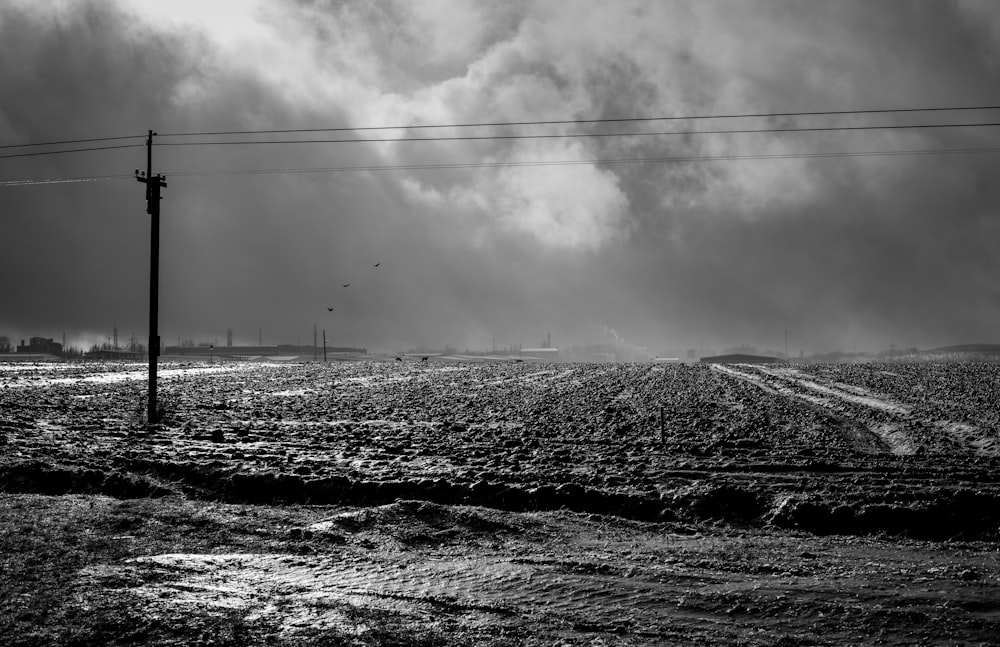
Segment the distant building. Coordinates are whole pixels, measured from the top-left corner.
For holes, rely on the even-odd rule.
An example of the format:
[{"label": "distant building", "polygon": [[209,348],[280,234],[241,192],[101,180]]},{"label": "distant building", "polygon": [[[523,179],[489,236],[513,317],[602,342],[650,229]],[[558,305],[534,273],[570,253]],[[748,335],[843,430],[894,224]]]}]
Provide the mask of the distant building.
[{"label": "distant building", "polygon": [[724,355],[710,356],[700,358],[702,363],[730,364],[735,363],[762,364],[767,363],[785,363],[785,360],[777,357],[743,354],[728,354]]},{"label": "distant building", "polygon": [[540,348],[520,348],[516,354],[521,355],[526,355],[552,360],[557,360],[559,357],[559,348],[543,347]]},{"label": "distant building", "polygon": [[56,342],[50,338],[32,337],[29,344],[25,345],[23,339],[17,349],[17,353],[37,353],[57,355],[61,355],[63,348],[61,343]]}]

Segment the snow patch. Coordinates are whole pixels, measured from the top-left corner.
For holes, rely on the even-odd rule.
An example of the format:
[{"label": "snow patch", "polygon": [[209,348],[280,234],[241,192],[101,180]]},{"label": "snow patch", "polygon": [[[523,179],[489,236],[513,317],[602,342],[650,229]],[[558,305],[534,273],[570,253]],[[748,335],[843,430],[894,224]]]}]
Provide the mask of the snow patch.
[{"label": "snow patch", "polygon": [[275,397],[302,397],[317,392],[313,389],[305,388],[293,389],[273,392],[268,395]]}]

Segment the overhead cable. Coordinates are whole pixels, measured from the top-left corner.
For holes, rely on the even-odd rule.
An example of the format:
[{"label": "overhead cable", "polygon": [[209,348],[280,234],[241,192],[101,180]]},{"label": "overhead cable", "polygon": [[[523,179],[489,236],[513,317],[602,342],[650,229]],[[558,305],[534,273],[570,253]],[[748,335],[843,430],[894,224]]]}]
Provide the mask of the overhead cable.
[{"label": "overhead cable", "polygon": [[502,135],[470,135],[439,137],[384,137],[362,138],[311,139],[215,141],[187,142],[160,142],[157,146],[222,146],[237,145],[353,143],[431,142],[438,141],[472,141],[550,139],[626,137],[707,135],[718,134],[737,134],[848,131],[914,129],[989,127],[1000,126],[1000,122],[975,122],[974,123],[887,125],[809,127],[799,128],[795,127],[781,128],[670,131],[600,133],[526,134]]},{"label": "overhead cable", "polygon": [[881,109],[787,112],[673,116],[629,117],[525,121],[450,123],[452,124],[420,124],[385,126],[284,129],[211,131],[197,132],[159,133],[159,137],[176,137],[297,133],[318,132],[339,132],[385,130],[515,126],[538,125],[553,125],[692,120],[747,118],[767,118],[805,116],[826,116],[859,114],[875,114],[988,110],[1000,110],[1000,105],[937,107]]},{"label": "overhead cable", "polygon": [[[586,159],[582,160],[534,160],[505,162],[451,163],[429,164],[286,168],[187,171],[181,170],[167,171],[162,174],[168,177],[185,177],[208,176],[321,173],[416,170],[550,166],[565,166],[607,164],[669,163],[756,160],[897,156],[911,156],[1000,153],[1000,148],[957,148],[953,149],[919,149],[888,151],[841,151],[810,153],[762,154],[672,157]],[[34,179],[0,180],[0,188],[4,187],[135,179],[132,174],[119,174],[87,177]]]},{"label": "overhead cable", "polygon": [[29,157],[69,153],[74,153],[118,149],[132,148],[145,146],[142,144],[122,144],[118,145],[80,148],[74,149],[64,149],[52,151],[40,151],[0,155],[0,159]]},{"label": "overhead cable", "polygon": [[[640,122],[717,119],[794,117],[932,112],[984,111],[1000,109],[1000,105],[906,108],[758,113],[738,113],[707,115],[688,115],[641,117],[626,117],[498,122],[477,122],[442,124],[416,124],[383,126],[283,129],[242,130],[160,133],[158,137],[180,137],[324,132],[338,132],[419,129],[552,125]],[[38,147],[146,138],[144,134],[47,141],[30,143],[0,145],[1,149]],[[96,147],[81,149],[75,149],[0,156],[0,158],[104,150],[112,147]],[[421,141],[415,138],[398,141]],[[383,141],[352,139],[351,141]],[[609,134],[585,136],[613,136]]]},{"label": "overhead cable", "polygon": [[60,145],[84,143],[120,140],[128,139],[145,138],[147,135],[124,135],[120,136],[92,138],[54,141],[29,143],[0,145],[0,149],[19,148],[41,146]]},{"label": "overhead cable", "polygon": [[135,175],[129,174],[119,174],[115,175],[92,176],[86,177],[62,178],[25,179],[7,180],[0,180],[0,187],[60,184],[73,183],[96,182],[103,181],[129,179],[133,179]]},{"label": "overhead cable", "polygon": [[167,172],[163,175],[175,177],[218,175],[290,174],[303,173],[384,171],[519,167],[615,164],[666,163],[758,160],[892,156],[954,154],[999,153],[1000,148],[966,148],[962,149],[921,149],[890,151],[859,151],[804,153],[731,155],[674,157],[620,158],[569,160],[537,160],[505,162],[451,163],[429,164],[290,168],[190,171]]}]

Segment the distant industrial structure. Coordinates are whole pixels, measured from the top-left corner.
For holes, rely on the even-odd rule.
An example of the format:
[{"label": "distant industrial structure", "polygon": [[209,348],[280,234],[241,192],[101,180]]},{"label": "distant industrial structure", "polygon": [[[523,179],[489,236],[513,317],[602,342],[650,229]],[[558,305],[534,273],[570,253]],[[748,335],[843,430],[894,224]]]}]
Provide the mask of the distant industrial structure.
[{"label": "distant industrial structure", "polygon": [[753,364],[786,363],[786,360],[778,357],[743,354],[724,354],[726,355],[707,356],[700,359],[701,363],[726,364],[738,363]]},{"label": "distant industrial structure", "polygon": [[[229,345],[221,347],[209,342],[204,342],[194,345],[165,346],[161,356],[200,357],[211,357],[217,360],[227,360],[246,361],[261,358],[284,358],[313,359],[316,355],[315,346],[307,345],[282,344],[262,346],[235,346]],[[336,359],[347,357],[368,356],[367,348],[345,347],[331,347],[327,346],[326,353]]]},{"label": "distant industrial structure", "polygon": [[530,348],[525,348],[521,347],[513,354],[524,357],[532,357],[538,359],[543,359],[551,361],[557,361],[559,358],[559,349],[550,347]]},{"label": "distant industrial structure", "polygon": [[61,355],[63,351],[63,345],[50,338],[32,337],[29,344],[26,345],[22,339],[15,352],[22,353]]},{"label": "distant industrial structure", "polygon": [[561,358],[559,348],[552,347],[551,338],[551,333],[548,332],[542,342],[540,347],[533,347],[525,348],[519,345],[513,354],[522,357],[528,357],[536,359],[543,359],[549,361],[557,361]]}]

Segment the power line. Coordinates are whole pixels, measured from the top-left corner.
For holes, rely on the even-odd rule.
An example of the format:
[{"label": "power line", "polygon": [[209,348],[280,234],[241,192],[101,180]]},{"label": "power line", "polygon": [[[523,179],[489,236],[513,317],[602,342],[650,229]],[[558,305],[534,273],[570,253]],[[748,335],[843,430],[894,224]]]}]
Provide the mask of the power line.
[{"label": "power line", "polygon": [[60,145],[95,142],[120,140],[127,139],[133,139],[142,137],[145,135],[125,135],[119,136],[93,138],[55,141],[17,144],[0,145],[0,149],[19,148],[41,146]]},{"label": "power line", "polygon": [[87,177],[65,178],[26,179],[6,180],[0,181],[0,187],[58,184],[94,182],[114,180],[131,179],[135,177],[130,174],[120,174],[116,175],[92,176]]},{"label": "power line", "polygon": [[282,144],[357,143],[460,141],[510,140],[627,137],[729,134],[850,131],[912,129],[986,127],[1000,126],[1000,122],[976,122],[972,123],[939,124],[885,125],[812,127],[798,128],[733,129],[717,130],[660,131],[638,132],[600,133],[531,134],[517,135],[476,135],[440,137],[361,138],[325,139],[298,139],[290,140],[175,142],[160,143],[159,146],[214,146]]},{"label": "power line", "polygon": [[590,159],[586,160],[550,160],[502,162],[456,163],[399,165],[383,165],[361,166],[226,170],[168,172],[164,174],[174,177],[217,175],[244,175],[380,171],[521,167],[591,165],[606,164],[669,163],[694,162],[727,161],[860,157],[952,154],[999,153],[1000,148],[969,148],[965,149],[922,149],[891,151],[860,151],[805,153],[733,155],[674,157]]},{"label": "power line", "polygon": [[89,147],[73,149],[65,149],[53,151],[42,151],[23,153],[0,155],[0,159],[15,158],[71,153],[106,150],[142,147],[144,144],[123,144],[107,146]]},{"label": "power line", "polygon": [[338,132],[384,130],[481,127],[584,124],[689,120],[786,117],[799,116],[825,116],[859,114],[876,114],[957,111],[992,110],[1000,109],[1000,105],[972,106],[850,110],[793,112],[750,113],[736,114],[605,118],[495,122],[484,122],[441,124],[426,124],[382,126],[290,129],[212,131],[171,133],[160,133],[159,137],[175,137],[295,133],[318,132]]},{"label": "power line", "polygon": [[[495,122],[477,122],[442,124],[420,124],[385,126],[250,130],[208,131],[172,133],[161,133],[159,137],[175,137],[323,132],[338,132],[388,130],[511,126],[584,124],[718,119],[792,117],[797,116],[820,116],[930,112],[950,112],[1000,109],[1000,105],[903,108],[848,110],[756,113],[733,113],[729,114],[634,117]],[[29,143],[0,145],[0,150],[4,149],[100,142],[144,138],[146,134],[135,134],[104,137],[47,141]]]},{"label": "power line", "polygon": [[[761,154],[673,157],[629,158],[615,158],[580,160],[545,160],[505,162],[453,163],[430,164],[287,168],[189,171],[167,171],[162,175],[172,177],[321,173],[416,170],[439,170],[473,168],[489,168],[610,164],[670,163],[695,162],[763,160],[896,156],[911,156],[1000,153],[1000,148],[958,148],[954,149],[919,149],[888,151],[842,151],[811,153]],[[104,181],[134,179],[130,174],[111,175],[69,178],[26,179],[0,181],[0,187]]]},{"label": "power line", "polygon": [[[360,143],[419,142],[440,141],[468,141],[590,138],[731,134],[850,131],[912,129],[983,127],[1000,126],[1000,122],[976,122],[972,123],[888,125],[845,126],[791,128],[735,129],[712,130],[664,131],[605,133],[584,133],[464,136],[440,137],[367,138],[274,140],[252,141],[166,142],[157,145],[161,146],[213,146],[277,144]],[[121,144],[115,145],[0,155],[0,159],[16,158],[140,147],[144,144]]]}]

